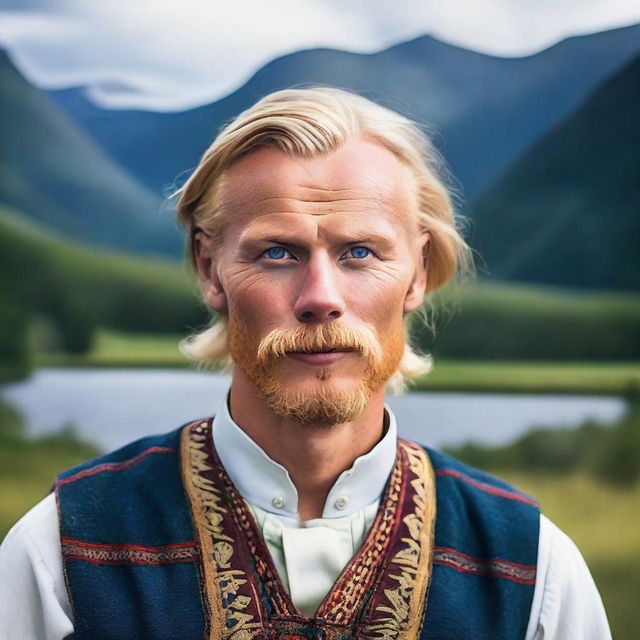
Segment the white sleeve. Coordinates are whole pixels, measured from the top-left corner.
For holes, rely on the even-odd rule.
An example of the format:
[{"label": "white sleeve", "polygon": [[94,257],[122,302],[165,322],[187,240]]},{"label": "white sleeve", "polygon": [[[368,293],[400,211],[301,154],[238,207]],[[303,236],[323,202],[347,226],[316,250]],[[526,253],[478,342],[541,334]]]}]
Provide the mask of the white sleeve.
[{"label": "white sleeve", "polygon": [[58,519],[55,496],[51,494],[31,510],[11,529],[0,547],[0,640],[61,640],[73,634],[73,625],[69,602],[64,581],[59,534]]},{"label": "white sleeve", "polygon": [[536,584],[526,640],[611,640],[611,634],[603,604],[587,565],[573,541],[545,516],[541,514]]}]

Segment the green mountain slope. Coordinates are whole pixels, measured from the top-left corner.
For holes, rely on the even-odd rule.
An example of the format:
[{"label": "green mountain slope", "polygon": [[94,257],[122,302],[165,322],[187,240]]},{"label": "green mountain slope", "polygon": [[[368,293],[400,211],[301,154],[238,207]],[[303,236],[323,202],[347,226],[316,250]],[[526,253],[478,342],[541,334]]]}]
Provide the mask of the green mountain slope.
[{"label": "green mountain slope", "polygon": [[99,326],[121,330],[166,333],[185,333],[206,321],[207,315],[199,305],[194,283],[186,268],[174,261],[134,257],[73,244],[68,240],[30,222],[25,217],[0,207],[0,327],[4,327],[3,338],[0,342],[0,363],[15,358],[26,358],[28,354],[19,345],[26,340],[25,328],[33,318],[44,318],[53,325],[61,347],[67,351],[80,352],[89,348],[95,328]]},{"label": "green mountain slope", "polygon": [[501,180],[475,203],[473,215],[475,231],[472,243],[485,260],[491,275],[506,279],[592,288],[640,289],[640,58],[636,58],[618,74],[600,87],[581,107],[527,152]]},{"label": "green mountain slope", "polygon": [[161,200],[139,184],[122,169],[59,110],[45,93],[29,85],[16,70],[5,53],[0,51],[0,181],[0,202],[73,237],[96,244],[117,246],[144,252],[179,253],[180,241],[170,214],[160,212]]},{"label": "green mountain slope", "polygon": [[435,339],[419,330],[416,335],[418,344],[440,357],[516,360],[640,360],[640,296],[627,292],[584,291],[553,287],[482,281],[476,281],[468,284],[455,299],[448,298],[446,290],[442,296],[449,311],[440,313]]}]

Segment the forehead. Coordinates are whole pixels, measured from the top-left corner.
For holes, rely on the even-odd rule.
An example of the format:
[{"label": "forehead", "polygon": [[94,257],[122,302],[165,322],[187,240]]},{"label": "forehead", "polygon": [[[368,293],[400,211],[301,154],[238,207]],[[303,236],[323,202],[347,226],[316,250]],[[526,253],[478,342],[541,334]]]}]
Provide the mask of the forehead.
[{"label": "forehead", "polygon": [[219,202],[226,225],[247,226],[263,216],[282,215],[313,216],[316,224],[334,224],[347,214],[355,219],[366,218],[373,222],[377,216],[391,223],[400,223],[404,226],[414,224],[417,218],[416,187],[410,171],[393,153],[377,143],[365,140],[358,140],[348,143],[336,151],[311,158],[291,157],[278,149],[266,147],[253,152],[237,161],[226,171],[219,196]]}]

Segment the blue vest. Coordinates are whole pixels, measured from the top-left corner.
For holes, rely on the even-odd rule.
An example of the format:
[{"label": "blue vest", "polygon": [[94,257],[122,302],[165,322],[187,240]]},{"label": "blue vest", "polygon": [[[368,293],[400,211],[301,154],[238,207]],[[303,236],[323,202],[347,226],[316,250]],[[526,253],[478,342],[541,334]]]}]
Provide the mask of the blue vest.
[{"label": "blue vest", "polygon": [[[216,501],[194,497],[181,472],[187,455],[181,441],[192,423],[166,435],[145,438],[61,474],[56,484],[65,576],[74,618],[76,640],[185,640],[221,637],[237,640],[252,638],[419,638],[423,640],[512,640],[525,637],[535,585],[540,512],[534,500],[496,479],[433,450],[425,449],[435,480],[436,509],[435,532],[431,545],[426,600],[414,633],[405,635],[402,595],[409,595],[413,571],[411,563],[417,552],[407,532],[415,528],[411,514],[392,520],[390,507],[380,509],[375,524],[383,533],[369,534],[367,547],[380,550],[390,539],[412,543],[395,555],[390,565],[367,577],[360,565],[352,575],[345,572],[331,602],[324,603],[325,612],[355,598],[348,626],[297,615],[278,582],[265,546],[258,539],[244,554],[244,566],[252,580],[241,579],[231,559],[233,545],[256,531],[213,451],[207,457],[196,449],[194,460],[206,473],[196,481],[198,490],[209,491],[216,472],[223,481],[216,487]],[[399,462],[387,485],[386,500],[407,500],[415,479],[402,484]],[[205,560],[214,556],[218,567],[228,567],[228,572],[215,574],[220,603],[211,599],[211,579]],[[221,526],[222,504],[227,509],[228,521],[239,528],[225,538]],[[217,531],[219,542],[206,546],[201,530]],[[371,624],[370,613],[387,610],[386,622]],[[250,616],[253,595],[259,606],[260,623]],[[399,448],[413,454],[417,446],[402,442]],[[206,506],[206,522],[195,513]],[[384,596],[390,601],[386,608],[378,604]],[[234,610],[221,621],[223,611]],[[267,626],[263,618],[275,620]]]}]

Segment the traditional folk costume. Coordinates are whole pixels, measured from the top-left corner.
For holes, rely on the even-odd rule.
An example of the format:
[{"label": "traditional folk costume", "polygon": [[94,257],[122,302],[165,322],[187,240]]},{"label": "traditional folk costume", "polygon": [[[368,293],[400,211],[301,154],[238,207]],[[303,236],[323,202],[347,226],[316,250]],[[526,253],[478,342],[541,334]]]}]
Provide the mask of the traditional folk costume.
[{"label": "traditional folk costume", "polygon": [[[438,452],[398,439],[391,470],[363,541],[322,601],[304,614],[296,605],[286,577],[287,570],[264,535],[260,510],[241,496],[216,450],[216,419],[197,420],[165,436],[144,439],[62,474],[56,485],[63,566],[73,620],[73,638],[79,640],[232,639],[267,638],[344,640],[353,639],[509,639],[530,637],[532,604],[538,568],[539,514],[536,501],[503,483]],[[610,638],[597,592],[593,589],[601,620],[592,638]],[[394,419],[383,444],[396,443]],[[221,449],[229,457],[228,441]]]},{"label": "traditional folk costume", "polygon": [[194,422],[168,436],[140,442],[88,466],[63,474],[57,484],[65,572],[74,610],[76,639],[195,638],[225,639],[272,638],[346,640],[350,638],[524,638],[535,584],[539,514],[535,501],[448,458],[405,441],[399,441],[397,457],[376,517],[363,544],[311,619],[298,613],[282,582],[248,508],[219,462],[211,436],[212,420]]}]

